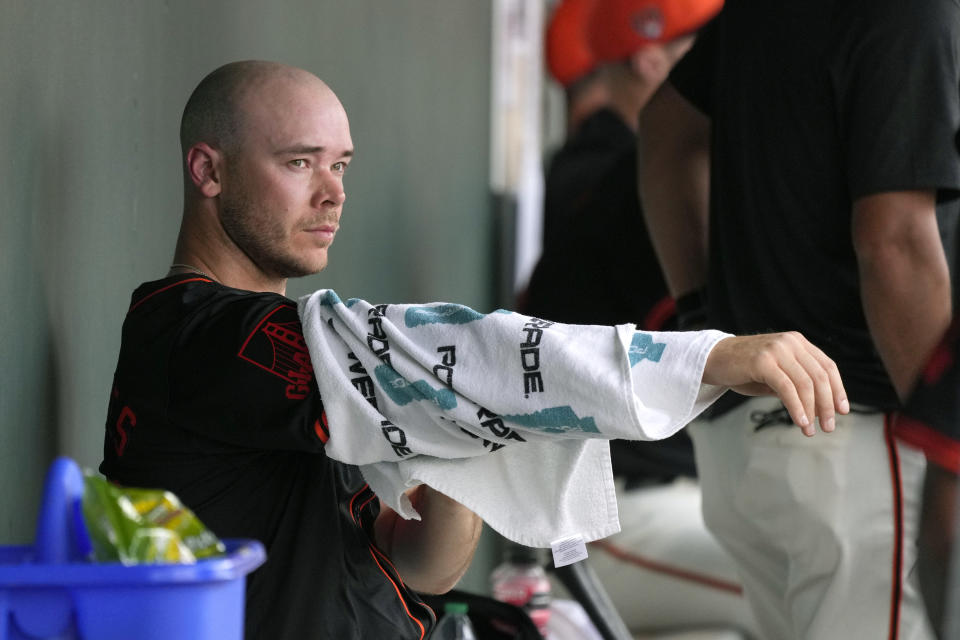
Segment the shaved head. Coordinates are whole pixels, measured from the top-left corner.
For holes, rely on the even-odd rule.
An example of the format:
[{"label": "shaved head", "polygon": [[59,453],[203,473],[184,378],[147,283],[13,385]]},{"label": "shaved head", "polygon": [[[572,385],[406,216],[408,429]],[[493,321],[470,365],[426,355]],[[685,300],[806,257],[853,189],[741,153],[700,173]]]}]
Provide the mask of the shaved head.
[{"label": "shaved head", "polygon": [[218,68],[206,76],[196,87],[187,102],[182,116],[180,130],[180,143],[184,156],[191,147],[199,142],[204,142],[217,149],[229,152],[236,150],[242,140],[245,121],[245,107],[248,97],[262,93],[266,86],[276,83],[314,83],[325,88],[332,93],[320,79],[305,70],[274,62],[251,60],[228,63]]}]

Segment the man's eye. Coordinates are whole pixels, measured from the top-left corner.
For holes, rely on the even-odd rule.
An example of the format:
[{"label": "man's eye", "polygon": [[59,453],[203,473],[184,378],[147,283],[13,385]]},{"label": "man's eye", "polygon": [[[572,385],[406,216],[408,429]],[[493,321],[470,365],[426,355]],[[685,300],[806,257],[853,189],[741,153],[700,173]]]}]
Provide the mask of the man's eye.
[{"label": "man's eye", "polygon": [[289,163],[293,166],[297,168],[307,168],[307,159],[294,159]]},{"label": "man's eye", "polygon": [[345,162],[336,162],[332,167],[333,171],[341,173],[345,172],[347,165]]}]

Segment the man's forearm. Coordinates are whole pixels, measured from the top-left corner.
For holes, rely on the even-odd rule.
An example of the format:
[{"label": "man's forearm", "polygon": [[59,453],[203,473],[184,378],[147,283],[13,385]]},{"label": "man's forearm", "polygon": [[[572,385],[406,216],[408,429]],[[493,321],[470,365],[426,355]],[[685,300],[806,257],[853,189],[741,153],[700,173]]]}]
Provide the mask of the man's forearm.
[{"label": "man's forearm", "polygon": [[934,214],[935,200],[932,192],[894,192],[861,198],[854,206],[853,236],[858,258],[863,306],[872,337],[899,396],[903,398],[909,393],[926,359],[949,324],[951,316],[950,278]]},{"label": "man's forearm", "polygon": [[676,298],[703,287],[707,276],[707,246],[710,158],[710,121],[666,81],[641,113],[638,141],[639,190],[641,203],[651,240],[664,273],[670,293]]},{"label": "man's forearm", "polygon": [[414,507],[421,516],[421,521],[405,520],[386,507],[376,523],[376,537],[378,545],[388,554],[405,583],[413,589],[426,593],[443,593],[454,587],[470,565],[482,532],[482,520],[466,507],[425,485],[421,485],[408,494]]}]

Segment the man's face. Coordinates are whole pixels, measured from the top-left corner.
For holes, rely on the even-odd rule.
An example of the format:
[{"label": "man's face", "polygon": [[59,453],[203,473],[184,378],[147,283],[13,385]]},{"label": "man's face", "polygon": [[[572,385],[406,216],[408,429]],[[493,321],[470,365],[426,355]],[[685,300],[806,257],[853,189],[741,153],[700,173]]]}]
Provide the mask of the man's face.
[{"label": "man's face", "polygon": [[264,275],[273,278],[299,277],[319,272],[327,265],[327,251],[337,231],[345,197],[343,177],[353,151],[347,117],[340,103],[331,91],[311,76],[301,82],[291,79],[273,80],[252,91],[245,99],[238,148],[226,151],[222,181],[220,214],[222,227],[232,241]]},{"label": "man's face", "polygon": [[665,81],[672,68],[691,47],[694,40],[694,36],[683,36],[664,43],[651,44],[644,47],[637,53],[643,57],[643,63],[633,68],[649,86],[658,87]]}]

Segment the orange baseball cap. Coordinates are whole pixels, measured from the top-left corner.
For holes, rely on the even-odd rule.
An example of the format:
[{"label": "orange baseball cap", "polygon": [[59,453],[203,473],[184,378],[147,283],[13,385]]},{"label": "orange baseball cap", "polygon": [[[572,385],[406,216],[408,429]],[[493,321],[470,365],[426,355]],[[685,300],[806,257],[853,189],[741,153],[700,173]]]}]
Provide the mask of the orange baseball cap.
[{"label": "orange baseball cap", "polygon": [[546,32],[546,61],[549,72],[561,85],[568,86],[595,68],[598,62],[590,49],[587,37],[587,25],[595,0],[562,0],[554,10],[549,20]]},{"label": "orange baseball cap", "polygon": [[723,6],[725,0],[597,0],[587,22],[587,37],[592,52],[598,62],[610,62],[626,58],[636,50],[649,44],[666,42],[680,36],[693,33],[717,14]]}]

